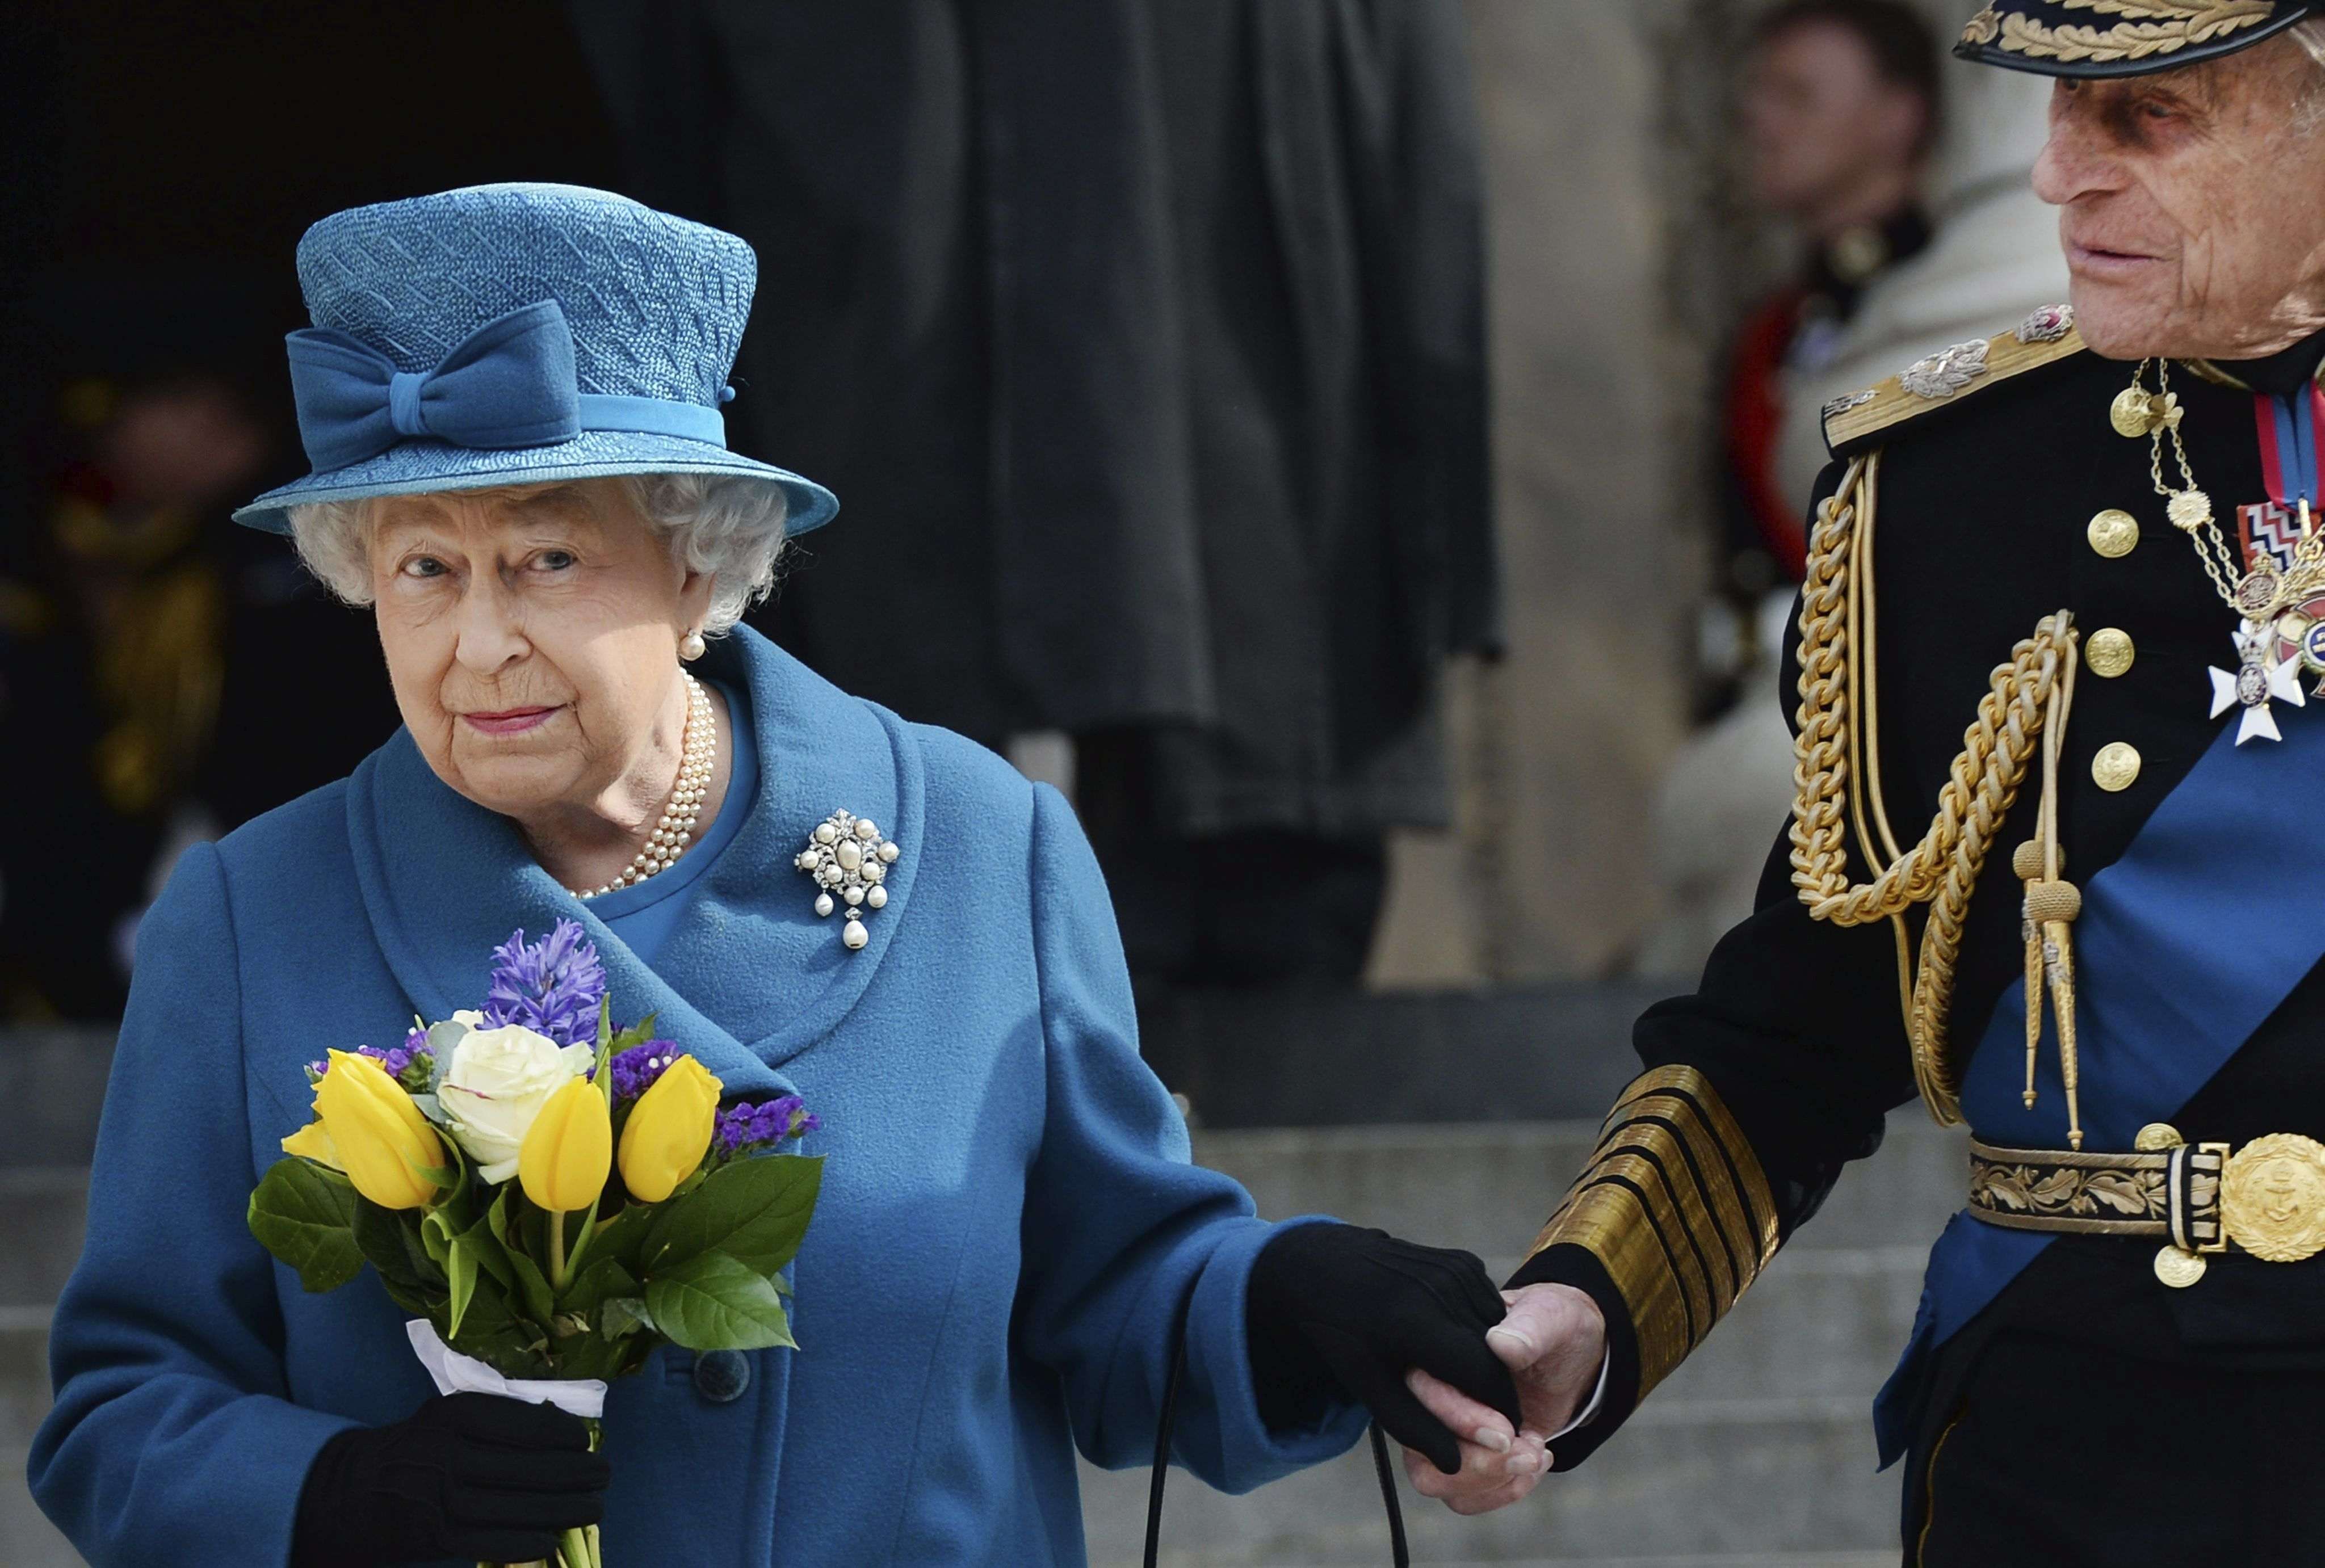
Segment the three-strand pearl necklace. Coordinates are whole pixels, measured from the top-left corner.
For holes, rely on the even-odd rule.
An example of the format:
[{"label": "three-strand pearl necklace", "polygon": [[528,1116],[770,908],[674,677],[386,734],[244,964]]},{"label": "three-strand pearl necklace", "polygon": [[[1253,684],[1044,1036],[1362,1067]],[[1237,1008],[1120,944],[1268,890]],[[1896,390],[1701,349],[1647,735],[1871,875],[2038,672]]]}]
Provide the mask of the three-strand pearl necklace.
[{"label": "three-strand pearl necklace", "polygon": [[672,866],[689,845],[698,825],[698,812],[707,795],[717,756],[716,723],[711,703],[702,685],[689,673],[681,671],[689,689],[689,706],[681,742],[681,764],[676,786],[645,845],[616,880],[592,890],[569,890],[584,901],[635,885]]}]

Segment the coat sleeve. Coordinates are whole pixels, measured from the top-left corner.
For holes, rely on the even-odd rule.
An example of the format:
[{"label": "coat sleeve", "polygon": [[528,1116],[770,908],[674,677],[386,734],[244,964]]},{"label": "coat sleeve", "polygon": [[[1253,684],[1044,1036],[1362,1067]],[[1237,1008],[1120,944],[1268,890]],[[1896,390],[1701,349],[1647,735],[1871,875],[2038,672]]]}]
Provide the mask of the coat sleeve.
[{"label": "coat sleeve", "polygon": [[1102,875],[1070,807],[1052,789],[1036,786],[1031,876],[1046,1064],[1043,1133],[1026,1197],[1017,1332],[1025,1352],[1061,1379],[1078,1446],[1096,1464],[1120,1469],[1150,1461],[1171,1360],[1172,1326],[1183,1305],[1188,1360],[1176,1416],[1175,1459],[1214,1488],[1240,1493],[1345,1451],[1362,1436],[1367,1417],[1360,1406],[1331,1404],[1311,1427],[1270,1431],[1259,1413],[1246,1336],[1246,1289],[1254,1259],[1281,1227],[1257,1220],[1251,1197],[1230,1177],[1190,1164],[1185,1123],[1162,1086],[1138,1056],[1132,992]]},{"label": "coat sleeve", "polygon": [[[1555,1469],[1568,1469],[1586,1459],[1706,1337],[1795,1229],[1814,1214],[1846,1164],[1878,1149],[1886,1113],[1917,1093],[1902,1017],[1895,940],[1886,923],[1847,928],[1812,919],[1792,884],[1789,824],[1764,869],[1754,913],[1715,947],[1696,993],[1657,1003],[1637,1021],[1633,1042],[1647,1071],[1625,1090],[1606,1120],[1599,1142],[1509,1284],[1566,1283],[1591,1294],[1608,1323],[1609,1360],[1606,1395],[1597,1415],[1555,1446]],[[1835,488],[1838,467],[1820,483],[1820,498]]]},{"label": "coat sleeve", "polygon": [[274,1264],[245,1228],[254,1176],[240,1027],[242,1001],[226,883],[218,853],[206,844],[190,850],[139,929],[134,982],[115,1056],[91,1174],[86,1248],[53,1314],[50,1351],[56,1403],[34,1438],[27,1471],[38,1504],[96,1568],[130,1568],[160,1563],[287,1564],[296,1506],[307,1470],[324,1441],[353,1422],[292,1405],[285,1383]]}]

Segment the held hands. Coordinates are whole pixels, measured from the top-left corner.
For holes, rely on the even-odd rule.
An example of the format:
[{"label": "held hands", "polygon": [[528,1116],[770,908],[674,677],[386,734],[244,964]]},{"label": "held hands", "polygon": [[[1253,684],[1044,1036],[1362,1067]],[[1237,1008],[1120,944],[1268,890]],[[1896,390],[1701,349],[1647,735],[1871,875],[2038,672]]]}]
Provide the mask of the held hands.
[{"label": "held hands", "polygon": [[[1518,1389],[1485,1336],[1504,1316],[1503,1300],[1479,1260],[1468,1252],[1428,1248],[1346,1224],[1315,1222],[1282,1231],[1254,1263],[1246,1297],[1252,1363],[1262,1416],[1274,1430],[1310,1425],[1321,1418],[1337,1394],[1365,1404],[1387,1434],[1451,1475],[1463,1467],[1462,1437],[1500,1433],[1506,1450],[1521,1414]],[[1406,1379],[1413,1368],[1424,1369],[1432,1385],[1451,1394],[1467,1423],[1448,1429]]]},{"label": "held hands", "polygon": [[1552,1462],[1547,1441],[1579,1416],[1597,1386],[1606,1351],[1605,1322],[1599,1308],[1588,1294],[1564,1285],[1541,1284],[1502,1294],[1507,1314],[1487,1333],[1487,1343],[1511,1372],[1524,1416],[1514,1438],[1502,1414],[1418,1365],[1407,1376],[1411,1390],[1433,1419],[1454,1432],[1473,1434],[1459,1443],[1459,1464],[1450,1470],[1427,1450],[1404,1453],[1406,1470],[1419,1493],[1443,1500],[1457,1514],[1482,1515],[1520,1500],[1533,1490]]}]

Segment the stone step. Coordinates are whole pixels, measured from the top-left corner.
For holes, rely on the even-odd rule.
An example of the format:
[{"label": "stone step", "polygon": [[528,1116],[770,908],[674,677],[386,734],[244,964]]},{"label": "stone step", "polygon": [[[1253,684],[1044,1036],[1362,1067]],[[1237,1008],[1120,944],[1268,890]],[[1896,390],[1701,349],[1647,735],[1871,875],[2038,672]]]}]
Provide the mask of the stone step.
[{"label": "stone step", "polygon": [[[1507,1256],[1528,1244],[1597,1142],[1595,1123],[1553,1121],[1246,1130],[1195,1130],[1195,1158],[1242,1180],[1270,1218],[1321,1212],[1439,1245],[1463,1247],[1487,1257]],[[1966,1136],[1958,1130],[1940,1130],[1916,1107],[1892,1115],[1879,1155],[1848,1167],[1822,1208],[1787,1249],[1927,1247],[1960,1204],[1967,1176]]]},{"label": "stone step", "polygon": [[88,1176],[85,1167],[0,1167],[0,1307],[45,1305],[54,1302],[77,1261],[82,1246]]},{"label": "stone step", "polygon": [[0,1464],[8,1479],[0,1484],[0,1563],[10,1568],[84,1568],[84,1561],[40,1511],[23,1481],[29,1451],[24,1445],[0,1443]]},{"label": "stone step", "polygon": [[[1580,1470],[1551,1479],[1522,1505],[1466,1520],[1403,1488],[1403,1500],[1415,1561],[1505,1564],[1671,1558],[1718,1561],[1728,1554],[1788,1563],[1813,1561],[1818,1554],[1857,1554],[1896,1563],[1898,1474],[1876,1475],[1861,1403],[1801,1400],[1647,1412]],[[1367,1447],[1242,1498],[1226,1497],[1177,1475],[1166,1499],[1163,1539],[1182,1568],[1312,1568],[1385,1561],[1385,1526]],[[1142,1471],[1103,1473],[1084,1466],[1085,1508],[1093,1563],[1128,1564],[1139,1560],[1147,1484]]]}]

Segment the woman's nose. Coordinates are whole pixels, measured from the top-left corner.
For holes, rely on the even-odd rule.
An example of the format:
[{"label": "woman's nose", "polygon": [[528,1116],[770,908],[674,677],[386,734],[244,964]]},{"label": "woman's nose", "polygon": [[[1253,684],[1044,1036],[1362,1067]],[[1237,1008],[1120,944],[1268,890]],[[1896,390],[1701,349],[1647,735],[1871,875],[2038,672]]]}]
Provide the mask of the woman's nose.
[{"label": "woman's nose", "polygon": [[456,655],[461,664],[475,674],[493,676],[523,656],[529,649],[514,597],[494,575],[476,574],[464,595],[459,610],[459,630]]}]

